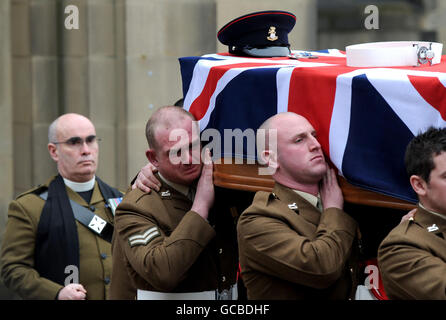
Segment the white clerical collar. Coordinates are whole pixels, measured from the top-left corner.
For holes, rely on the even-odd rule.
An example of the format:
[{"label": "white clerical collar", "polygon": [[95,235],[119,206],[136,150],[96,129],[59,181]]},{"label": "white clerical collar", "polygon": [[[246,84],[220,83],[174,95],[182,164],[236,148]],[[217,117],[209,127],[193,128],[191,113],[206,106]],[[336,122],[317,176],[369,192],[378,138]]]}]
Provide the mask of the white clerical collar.
[{"label": "white clerical collar", "polygon": [[90,181],[84,182],[76,182],[63,178],[65,185],[67,186],[71,189],[76,192],[84,192],[89,191],[93,189],[95,184],[95,177],[93,177]]},{"label": "white clerical collar", "polygon": [[172,182],[168,180],[159,173],[158,173],[161,179],[167,184],[171,187],[175,189],[187,197],[188,195],[189,190],[189,186],[187,186]]},{"label": "white clerical collar", "polygon": [[314,195],[309,193],[294,189],[292,190],[297,193],[299,195],[306,200],[316,208],[321,209],[317,207],[319,199],[320,197],[318,193],[318,196],[314,196]]}]

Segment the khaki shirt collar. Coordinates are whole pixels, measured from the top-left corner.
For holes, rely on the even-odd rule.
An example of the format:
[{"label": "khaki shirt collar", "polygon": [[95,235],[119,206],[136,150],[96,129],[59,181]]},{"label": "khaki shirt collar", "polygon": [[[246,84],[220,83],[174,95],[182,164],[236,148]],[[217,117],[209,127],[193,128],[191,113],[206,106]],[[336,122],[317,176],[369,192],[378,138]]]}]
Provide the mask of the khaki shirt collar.
[{"label": "khaki shirt collar", "polygon": [[187,186],[172,182],[163,177],[161,173],[158,172],[159,177],[169,186],[173,188],[179,192],[187,197],[188,195],[189,190],[189,186]]},{"label": "khaki shirt collar", "polygon": [[321,210],[320,210],[306,199],[304,198],[294,190],[275,182],[275,184],[272,192],[273,196],[286,204],[286,205],[293,204],[297,205],[299,214],[303,217],[308,221],[315,225],[319,224],[321,214]]},{"label": "khaki shirt collar", "polygon": [[419,223],[421,225],[426,228],[435,224],[437,225],[441,232],[445,232],[446,230],[446,216],[443,215],[436,212],[431,211],[427,209],[420,203],[418,203],[418,209],[414,217],[415,221]]},{"label": "khaki shirt collar", "polygon": [[292,190],[295,192],[310,203],[312,205],[316,208],[320,197],[318,193],[318,196],[314,196],[314,195],[309,193],[294,189]]}]

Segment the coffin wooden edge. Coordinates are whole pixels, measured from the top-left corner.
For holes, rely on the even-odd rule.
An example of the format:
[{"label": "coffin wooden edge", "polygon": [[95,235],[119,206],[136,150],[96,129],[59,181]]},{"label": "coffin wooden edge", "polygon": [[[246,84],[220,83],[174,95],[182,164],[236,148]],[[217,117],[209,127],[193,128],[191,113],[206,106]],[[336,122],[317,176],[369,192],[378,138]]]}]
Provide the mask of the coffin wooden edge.
[{"label": "coffin wooden edge", "polygon": [[[241,164],[231,162],[226,159],[226,164],[223,159],[218,163],[214,163],[214,184],[220,187],[232,189],[256,192],[257,191],[271,191],[274,185],[274,181],[270,176],[258,174],[259,164],[249,164],[245,163]],[[338,180],[344,196],[344,201],[350,203],[378,207],[383,207],[402,210],[410,210],[415,208],[415,204],[389,196],[359,188],[349,183],[342,177],[338,175]]]}]

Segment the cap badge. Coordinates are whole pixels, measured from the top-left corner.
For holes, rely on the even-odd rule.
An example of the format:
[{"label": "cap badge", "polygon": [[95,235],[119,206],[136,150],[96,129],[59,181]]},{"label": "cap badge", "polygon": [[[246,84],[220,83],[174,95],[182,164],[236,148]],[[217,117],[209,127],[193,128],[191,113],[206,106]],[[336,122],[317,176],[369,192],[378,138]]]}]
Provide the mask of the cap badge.
[{"label": "cap badge", "polygon": [[170,197],[171,195],[170,191],[169,190],[161,192],[161,197]]},{"label": "cap badge", "polygon": [[276,27],[272,26],[270,26],[268,33],[268,35],[267,40],[272,41],[274,41],[278,39],[277,35],[276,34]]},{"label": "cap badge", "polygon": [[428,232],[433,232],[439,230],[438,226],[436,224],[432,224],[434,225],[427,227]]},{"label": "cap badge", "polygon": [[298,205],[297,207],[296,203],[291,203],[293,204],[288,204],[289,209],[294,210],[298,209]]}]

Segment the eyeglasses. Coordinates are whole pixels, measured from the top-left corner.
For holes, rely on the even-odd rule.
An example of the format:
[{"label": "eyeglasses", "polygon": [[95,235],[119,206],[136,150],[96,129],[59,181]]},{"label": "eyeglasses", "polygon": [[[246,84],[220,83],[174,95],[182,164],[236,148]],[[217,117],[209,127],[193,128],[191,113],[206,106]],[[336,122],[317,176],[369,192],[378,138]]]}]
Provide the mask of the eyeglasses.
[{"label": "eyeglasses", "polygon": [[57,142],[51,142],[54,144],[66,144],[70,147],[74,147],[79,148],[84,145],[84,141],[87,145],[87,146],[91,146],[96,143],[102,140],[94,135],[90,135],[84,139],[80,137],[72,137],[65,141]]}]

